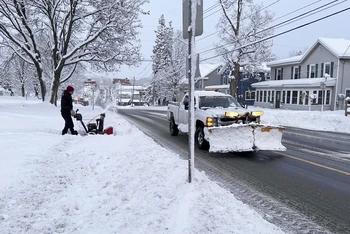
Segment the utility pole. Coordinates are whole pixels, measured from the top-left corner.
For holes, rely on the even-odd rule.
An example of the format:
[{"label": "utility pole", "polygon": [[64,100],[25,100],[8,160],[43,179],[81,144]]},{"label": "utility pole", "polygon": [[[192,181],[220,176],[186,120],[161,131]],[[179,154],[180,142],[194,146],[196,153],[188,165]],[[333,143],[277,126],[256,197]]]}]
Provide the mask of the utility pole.
[{"label": "utility pole", "polygon": [[[194,43],[195,36],[200,36],[203,32],[203,0],[183,0],[183,38],[186,39],[188,38],[188,60],[187,75],[189,87],[189,93],[190,103],[188,113],[188,125],[189,133],[188,131],[189,151],[189,156],[188,161],[189,165],[188,180],[191,184],[194,176],[194,149],[195,145],[194,140],[194,132],[195,128],[193,116],[194,116],[194,74],[192,74],[192,39]],[[195,1],[195,9],[192,9],[192,2]],[[195,15],[195,22],[192,22],[192,15]]]},{"label": "utility pole", "polygon": [[188,22],[189,22],[188,35],[188,76],[190,105],[188,106],[190,107],[189,112],[188,119],[189,135],[188,133],[189,139],[189,156],[188,160],[189,166],[189,183],[193,182],[192,181],[192,179],[194,164],[194,129],[192,118],[192,114],[194,114],[194,110],[192,112],[194,100],[193,102],[192,99],[193,93],[191,92],[195,89],[192,89],[194,84],[192,77],[192,71],[191,73],[192,67],[192,58],[191,60],[192,54],[192,31],[193,31],[191,26],[192,24],[192,0],[189,0],[188,6],[189,10],[188,15],[189,15]]}]

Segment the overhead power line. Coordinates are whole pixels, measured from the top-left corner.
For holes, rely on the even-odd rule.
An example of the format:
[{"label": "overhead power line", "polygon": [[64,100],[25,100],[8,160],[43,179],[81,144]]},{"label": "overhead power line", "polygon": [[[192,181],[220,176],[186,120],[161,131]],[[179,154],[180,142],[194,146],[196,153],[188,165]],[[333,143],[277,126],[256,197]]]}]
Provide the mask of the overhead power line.
[{"label": "overhead power line", "polygon": [[203,11],[203,14],[209,13],[208,12],[213,10],[219,6],[220,4],[221,3],[217,3],[215,4],[210,7],[209,7]]},{"label": "overhead power line", "polygon": [[[277,20],[285,17],[299,11],[304,9],[317,3],[323,0],[318,0],[316,1],[315,1],[309,4],[299,8],[293,11],[283,15],[277,18],[272,21],[273,22],[277,21]],[[217,34],[217,32],[213,32],[215,33],[211,33],[211,34],[199,39],[200,40],[196,40],[199,41],[212,36]],[[265,9],[271,6],[272,5],[278,3],[276,2],[275,2],[271,4],[266,7],[265,8]]]},{"label": "overhead power line", "polygon": [[[270,4],[265,7],[262,8],[258,11],[256,12],[259,12],[266,9],[279,2],[281,0],[278,0]],[[213,32],[215,33],[212,33],[208,35],[197,40],[197,42],[209,37],[214,35],[218,33],[217,32]],[[248,17],[246,17],[242,19],[242,21],[246,19],[246,18],[250,18]],[[204,18],[206,18],[210,16],[210,15],[206,17]],[[221,11],[221,9],[218,10]],[[318,0],[320,1],[322,0]]]},{"label": "overhead power line", "polygon": [[[340,0],[335,0],[331,2],[330,2],[318,7],[301,14],[289,19],[282,22],[269,27],[261,30],[253,34],[252,36],[254,36],[266,31],[279,28],[295,22],[304,18],[320,12],[321,11],[325,11],[323,10],[329,9],[346,1],[348,0],[343,0],[342,2],[338,3]],[[222,48],[228,45],[233,44],[231,43],[227,43],[222,45],[221,46],[212,48],[202,51],[198,52],[202,54],[210,52],[219,48]]]},{"label": "overhead power line", "polygon": [[344,9],[328,15],[315,20],[309,22],[293,28],[282,32],[256,41],[245,45],[230,51],[214,56],[202,59],[201,62],[209,60],[226,54],[231,53],[237,50],[265,41],[279,36],[295,30],[299,29],[317,22],[333,16],[349,10],[350,10],[350,7]]},{"label": "overhead power line", "polygon": [[[213,5],[204,10],[203,11],[203,15],[204,15],[213,10],[219,6],[221,5],[218,3],[217,3]],[[147,65],[137,76],[141,75],[147,68],[151,64],[152,60],[142,60],[144,61],[148,61],[149,63]],[[179,39],[180,35],[181,36],[183,32],[181,29],[181,31],[174,40],[174,41]],[[145,74],[146,75],[148,74],[152,67],[150,67]],[[174,45],[174,42],[173,43]]]}]

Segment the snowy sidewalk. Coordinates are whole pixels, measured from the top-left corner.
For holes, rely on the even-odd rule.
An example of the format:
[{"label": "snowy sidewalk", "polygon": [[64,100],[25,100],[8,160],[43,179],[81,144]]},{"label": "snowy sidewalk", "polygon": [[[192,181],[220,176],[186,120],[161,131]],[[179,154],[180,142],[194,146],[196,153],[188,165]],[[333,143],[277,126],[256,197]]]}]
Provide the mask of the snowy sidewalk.
[{"label": "snowy sidewalk", "polygon": [[[0,144],[0,167],[2,182],[0,186],[0,234],[21,233],[133,233],[202,233],[283,233],[280,229],[269,223],[249,207],[236,200],[233,195],[210,180],[203,174],[196,171],[194,184],[187,184],[187,161],[181,160],[179,156],[161,147],[150,138],[115,113],[107,112],[106,125],[113,125],[116,130],[116,136],[63,136],[59,135],[63,122],[59,114],[59,109],[48,104],[23,104],[22,99],[17,103],[8,105],[0,98],[1,123],[8,121],[9,125],[1,125]],[[78,107],[84,115],[94,116],[100,109],[91,114],[90,108]]]}]

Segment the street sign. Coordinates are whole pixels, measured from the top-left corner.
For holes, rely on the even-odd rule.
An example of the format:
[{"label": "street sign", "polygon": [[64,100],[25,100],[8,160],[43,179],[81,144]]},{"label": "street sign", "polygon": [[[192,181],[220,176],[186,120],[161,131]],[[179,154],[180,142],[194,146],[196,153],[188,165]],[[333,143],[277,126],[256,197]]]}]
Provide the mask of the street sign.
[{"label": "street sign", "polygon": [[[195,31],[195,36],[199,36],[203,34],[203,0],[198,0],[197,8],[196,14]],[[183,31],[182,29],[184,39],[188,39],[189,35],[188,36],[189,20],[189,0],[183,0]],[[197,0],[191,0],[193,1],[197,1]]]}]

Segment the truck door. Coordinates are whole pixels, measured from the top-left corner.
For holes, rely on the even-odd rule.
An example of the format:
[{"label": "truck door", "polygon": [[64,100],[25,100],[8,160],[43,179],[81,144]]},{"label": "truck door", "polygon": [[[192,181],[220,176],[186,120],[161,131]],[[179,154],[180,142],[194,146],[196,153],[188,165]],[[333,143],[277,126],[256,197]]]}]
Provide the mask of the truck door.
[{"label": "truck door", "polygon": [[189,99],[188,95],[185,95],[185,96],[180,104],[179,115],[179,122],[183,124],[188,124],[188,113],[189,103]]}]

